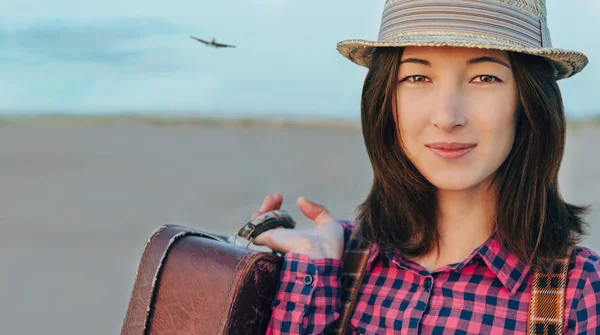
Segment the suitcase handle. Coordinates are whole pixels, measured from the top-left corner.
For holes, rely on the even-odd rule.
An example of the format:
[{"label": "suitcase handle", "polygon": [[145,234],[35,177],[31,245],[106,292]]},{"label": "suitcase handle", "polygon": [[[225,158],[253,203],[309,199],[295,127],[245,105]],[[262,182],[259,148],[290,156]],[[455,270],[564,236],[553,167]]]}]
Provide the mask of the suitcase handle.
[{"label": "suitcase handle", "polygon": [[[286,210],[274,210],[262,214],[250,221],[240,228],[240,230],[231,238],[231,243],[235,244],[238,236],[248,240],[247,248],[255,237],[266,231],[281,227],[291,229],[295,229],[296,223]],[[283,255],[279,252],[273,249],[273,253],[279,256]]]}]

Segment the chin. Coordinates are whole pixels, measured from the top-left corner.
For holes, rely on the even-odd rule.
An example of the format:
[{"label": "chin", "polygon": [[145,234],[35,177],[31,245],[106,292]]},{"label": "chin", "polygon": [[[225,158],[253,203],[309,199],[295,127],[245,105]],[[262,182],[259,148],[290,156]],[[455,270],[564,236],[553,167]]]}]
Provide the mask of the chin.
[{"label": "chin", "polygon": [[486,178],[480,178],[479,174],[474,173],[474,171],[468,171],[454,172],[446,171],[442,173],[438,172],[431,173],[424,173],[424,175],[428,181],[440,190],[453,191],[462,191],[474,188],[481,184]]}]

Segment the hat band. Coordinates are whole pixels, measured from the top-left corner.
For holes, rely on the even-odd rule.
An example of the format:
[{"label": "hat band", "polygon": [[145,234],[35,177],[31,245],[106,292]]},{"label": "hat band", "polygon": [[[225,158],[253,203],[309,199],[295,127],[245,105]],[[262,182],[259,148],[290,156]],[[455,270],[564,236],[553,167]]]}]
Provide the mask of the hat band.
[{"label": "hat band", "polygon": [[529,13],[512,6],[492,0],[397,0],[395,1],[388,1],[384,10],[378,39],[382,42],[391,39],[397,35],[407,33],[417,33],[427,31],[442,31],[485,35],[507,40],[525,47],[536,48],[552,48],[549,31],[545,21]]}]

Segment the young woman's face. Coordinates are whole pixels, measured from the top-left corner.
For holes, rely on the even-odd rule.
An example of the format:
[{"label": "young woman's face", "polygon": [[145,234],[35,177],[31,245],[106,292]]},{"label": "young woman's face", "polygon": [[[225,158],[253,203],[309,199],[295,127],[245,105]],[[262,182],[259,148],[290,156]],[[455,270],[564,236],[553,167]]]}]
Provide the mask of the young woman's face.
[{"label": "young woman's face", "polygon": [[509,154],[515,137],[518,102],[518,93],[508,54],[502,51],[471,48],[437,47],[406,47],[403,53],[399,69],[396,93],[397,108],[395,115],[405,153],[420,172],[438,189],[449,190],[463,190],[475,187],[490,179]]}]

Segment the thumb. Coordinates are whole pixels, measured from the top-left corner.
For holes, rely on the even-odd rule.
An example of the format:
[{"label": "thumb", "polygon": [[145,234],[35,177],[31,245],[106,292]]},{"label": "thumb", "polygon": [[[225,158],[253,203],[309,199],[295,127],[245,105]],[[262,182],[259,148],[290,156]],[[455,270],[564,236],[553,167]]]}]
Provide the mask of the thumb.
[{"label": "thumb", "polygon": [[334,218],[329,214],[326,208],[321,205],[311,201],[303,197],[299,197],[297,203],[299,208],[305,216],[312,220],[319,225]]}]

